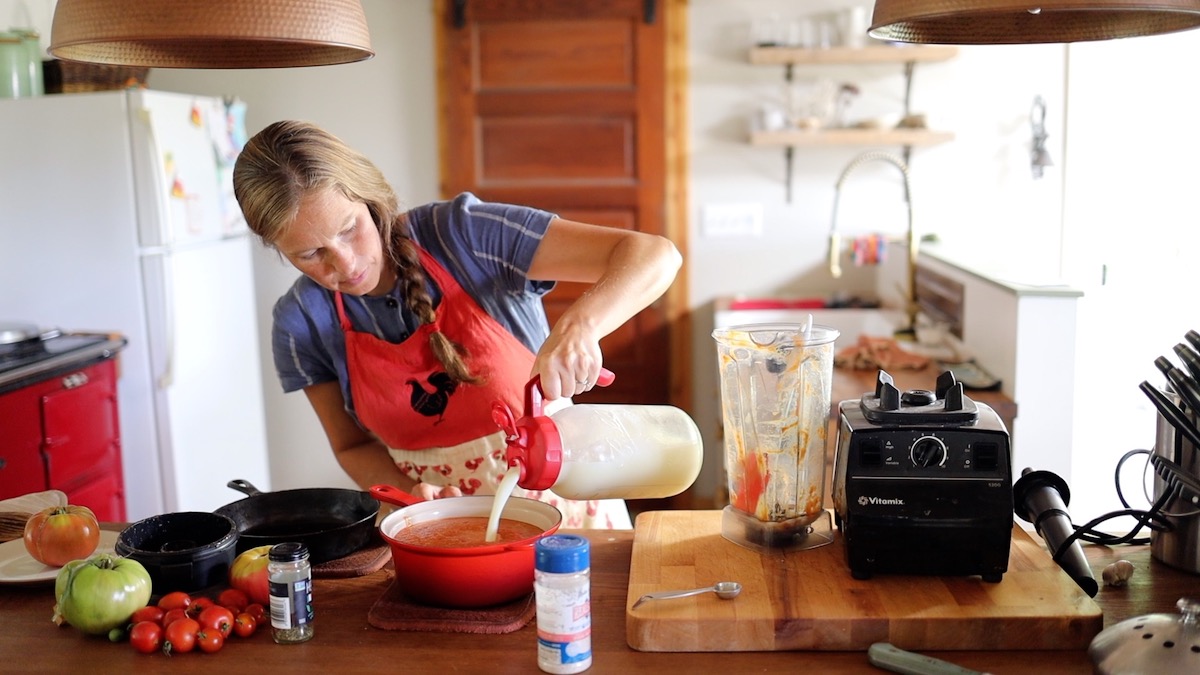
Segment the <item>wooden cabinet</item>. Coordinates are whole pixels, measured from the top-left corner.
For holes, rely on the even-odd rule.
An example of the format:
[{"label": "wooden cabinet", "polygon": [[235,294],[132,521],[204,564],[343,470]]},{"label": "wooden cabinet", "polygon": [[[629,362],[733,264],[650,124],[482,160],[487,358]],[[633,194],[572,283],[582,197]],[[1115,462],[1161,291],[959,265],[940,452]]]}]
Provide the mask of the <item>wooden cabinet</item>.
[{"label": "wooden cabinet", "polygon": [[0,442],[0,499],[56,488],[67,494],[69,503],[88,506],[101,521],[121,522],[126,518],[119,435],[115,358],[108,358],[0,395],[0,420],[4,420],[5,433]]}]

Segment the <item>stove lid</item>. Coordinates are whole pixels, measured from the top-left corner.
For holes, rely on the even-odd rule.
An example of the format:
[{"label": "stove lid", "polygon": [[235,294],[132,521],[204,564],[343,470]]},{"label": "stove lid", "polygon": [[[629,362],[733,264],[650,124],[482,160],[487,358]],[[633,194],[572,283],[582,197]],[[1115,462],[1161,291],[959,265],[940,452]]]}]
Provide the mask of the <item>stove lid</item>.
[{"label": "stove lid", "polygon": [[39,338],[42,333],[37,325],[13,321],[0,320],[0,345],[16,343]]},{"label": "stove lid", "polygon": [[965,395],[963,386],[950,371],[943,372],[937,379],[936,391],[917,389],[902,392],[895,386],[893,377],[881,368],[878,374],[875,393],[864,393],[860,401],[860,408],[865,418],[873,424],[901,425],[912,424],[944,424],[957,425],[975,422],[980,414],[974,401]]}]

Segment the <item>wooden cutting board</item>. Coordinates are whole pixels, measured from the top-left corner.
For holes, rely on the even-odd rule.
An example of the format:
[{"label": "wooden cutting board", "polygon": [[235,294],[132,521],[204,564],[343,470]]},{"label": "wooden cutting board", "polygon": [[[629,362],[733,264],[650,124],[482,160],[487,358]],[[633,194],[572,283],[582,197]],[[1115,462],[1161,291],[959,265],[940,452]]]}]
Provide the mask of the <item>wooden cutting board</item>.
[{"label": "wooden cutting board", "polygon": [[[1051,559],[1043,544],[1015,525],[1009,567],[1000,583],[987,583],[976,577],[877,576],[869,580],[853,580],[845,563],[842,537],[821,548],[764,555],[730,542],[721,536],[721,511],[646,511],[636,519],[626,610],[627,643],[640,651],[697,651],[864,650],[877,641],[910,650],[1084,649],[1103,627],[1101,608]],[[739,581],[744,587],[737,599],[723,600],[710,593],[683,598],[646,602],[635,610],[631,607],[643,593],[704,587],[722,580]]]}]

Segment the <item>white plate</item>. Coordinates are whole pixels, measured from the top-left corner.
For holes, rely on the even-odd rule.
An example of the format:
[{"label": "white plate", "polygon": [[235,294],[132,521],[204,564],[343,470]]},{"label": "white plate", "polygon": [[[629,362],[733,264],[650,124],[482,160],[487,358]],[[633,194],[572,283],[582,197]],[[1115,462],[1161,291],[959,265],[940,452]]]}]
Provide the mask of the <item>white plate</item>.
[{"label": "white plate", "polygon": [[[0,584],[33,584],[51,582],[55,580],[61,568],[45,565],[33,559],[26,550],[23,539],[15,539],[10,541],[0,544]],[[119,533],[114,531],[102,530],[98,547],[93,554],[113,552]]]}]

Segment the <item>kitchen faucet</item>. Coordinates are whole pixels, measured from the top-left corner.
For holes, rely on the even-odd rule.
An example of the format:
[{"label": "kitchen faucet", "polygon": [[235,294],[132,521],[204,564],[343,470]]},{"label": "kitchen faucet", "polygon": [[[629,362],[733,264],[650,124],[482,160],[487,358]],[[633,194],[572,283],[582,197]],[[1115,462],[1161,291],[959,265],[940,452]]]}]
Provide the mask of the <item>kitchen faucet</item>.
[{"label": "kitchen faucet", "polygon": [[843,185],[848,176],[860,166],[871,161],[881,161],[891,164],[900,170],[903,181],[904,197],[907,209],[907,232],[906,236],[907,260],[907,276],[906,313],[909,324],[895,333],[915,335],[916,317],[917,311],[916,274],[919,239],[915,236],[912,209],[911,188],[907,164],[900,158],[893,154],[881,151],[867,151],[852,160],[844,169],[836,182],[834,203],[829,238],[829,267],[831,275],[835,278],[840,278],[842,273],[840,263],[841,247],[840,236],[838,232],[838,207]]}]

